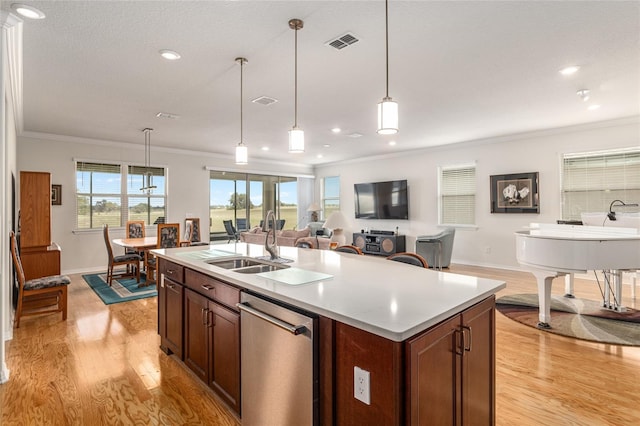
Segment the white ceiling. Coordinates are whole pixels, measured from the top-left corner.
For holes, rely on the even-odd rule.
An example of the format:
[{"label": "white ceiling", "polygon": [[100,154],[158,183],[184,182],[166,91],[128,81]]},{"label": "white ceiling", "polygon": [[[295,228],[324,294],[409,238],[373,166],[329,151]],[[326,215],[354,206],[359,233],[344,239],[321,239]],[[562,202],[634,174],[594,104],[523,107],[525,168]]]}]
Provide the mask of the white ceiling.
[{"label": "white ceiling", "polygon": [[[22,1],[45,12],[45,20],[25,20],[23,34],[24,98],[24,131],[144,144],[143,127],[153,127],[152,145],[232,155],[240,134],[240,68],[233,59],[242,55],[249,60],[244,69],[244,141],[252,158],[317,164],[405,150],[638,115],[640,111],[640,1],[608,1],[389,1],[389,95],[400,104],[400,131],[395,137],[376,135],[376,105],[385,94],[384,5],[383,1]],[[290,18],[302,18],[305,27],[298,34],[298,124],[305,132],[307,147],[305,154],[287,154],[287,133],[294,121],[294,31],[287,26]],[[327,41],[350,31],[361,40],[341,51],[325,46]],[[171,63],[158,55],[159,49],[177,50],[183,57]],[[564,78],[557,70],[573,63],[581,66],[579,73]],[[276,98],[278,102],[267,107],[250,102],[261,95]],[[584,104],[575,93],[580,89],[590,89],[592,99]],[[179,115],[178,119],[156,119],[158,111]],[[601,104],[600,110],[587,111],[587,104]],[[343,128],[342,134],[331,134],[331,127]],[[11,2],[2,0],[2,8],[9,11]],[[353,131],[363,135],[359,138],[348,137]]]}]

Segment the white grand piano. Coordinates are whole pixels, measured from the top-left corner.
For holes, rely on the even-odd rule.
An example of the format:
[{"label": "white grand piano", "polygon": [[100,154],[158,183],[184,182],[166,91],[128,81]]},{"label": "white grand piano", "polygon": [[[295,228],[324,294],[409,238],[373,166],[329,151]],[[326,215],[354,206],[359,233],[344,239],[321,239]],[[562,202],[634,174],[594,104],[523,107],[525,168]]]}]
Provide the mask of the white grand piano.
[{"label": "white grand piano", "polygon": [[[530,229],[516,232],[516,257],[518,262],[533,273],[537,280],[539,304],[539,328],[550,328],[550,305],[552,280],[556,277],[576,273],[584,273],[589,270],[604,270],[603,307],[620,311],[626,310],[622,305],[622,271],[640,270],[640,228],[620,228],[597,226],[542,224],[531,223]],[[573,293],[571,288],[568,293]]]}]

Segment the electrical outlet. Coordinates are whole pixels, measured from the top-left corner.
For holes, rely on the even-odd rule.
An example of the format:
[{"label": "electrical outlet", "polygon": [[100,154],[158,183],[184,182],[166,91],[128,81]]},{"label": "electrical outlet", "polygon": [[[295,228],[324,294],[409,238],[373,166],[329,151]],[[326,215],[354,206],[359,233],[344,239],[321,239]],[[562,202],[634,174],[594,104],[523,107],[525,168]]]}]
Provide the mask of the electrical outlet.
[{"label": "electrical outlet", "polygon": [[486,246],[484,249],[485,254],[490,254],[491,252],[491,248],[490,246]]},{"label": "electrical outlet", "polygon": [[359,400],[368,405],[370,405],[370,372],[362,369],[354,365],[354,397]]}]

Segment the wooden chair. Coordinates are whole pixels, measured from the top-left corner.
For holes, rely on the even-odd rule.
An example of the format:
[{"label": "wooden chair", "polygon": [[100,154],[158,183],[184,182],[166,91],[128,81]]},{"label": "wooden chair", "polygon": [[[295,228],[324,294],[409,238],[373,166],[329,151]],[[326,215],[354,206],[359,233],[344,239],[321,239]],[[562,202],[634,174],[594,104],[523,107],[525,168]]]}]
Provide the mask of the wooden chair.
[{"label": "wooden chair", "polygon": [[10,233],[10,249],[19,285],[18,294],[18,299],[15,317],[15,327],[19,328],[21,316],[25,316],[61,312],[63,321],[67,319],[67,287],[71,280],[66,275],[56,275],[37,278],[26,281],[19,254],[15,235],[12,230]]},{"label": "wooden chair", "polygon": [[[175,248],[189,245],[189,241],[180,241],[180,223],[169,223],[167,224],[157,224],[157,249],[166,248]],[[146,282],[143,284],[146,286],[157,283],[157,258],[147,250],[145,253],[145,265],[147,272]]]},{"label": "wooden chair", "polygon": [[209,242],[201,241],[200,236],[200,222],[199,218],[186,218],[185,221],[185,236],[184,241],[188,241],[191,246],[209,245]]},{"label": "wooden chair", "polygon": [[358,247],[353,245],[343,245],[336,248],[335,251],[354,254],[363,255],[363,254],[362,250]]},{"label": "wooden chair", "polygon": [[[138,283],[140,283],[140,263],[142,260],[141,256],[135,253],[129,253],[122,255],[114,256],[109,236],[108,226],[106,223],[103,228],[103,234],[108,255],[107,285],[111,286],[113,278],[117,278],[136,277]],[[123,273],[118,275],[114,275],[114,268],[117,266],[126,266],[126,271]]]},{"label": "wooden chair", "polygon": [[429,268],[427,261],[422,256],[415,253],[407,252],[399,252],[388,256],[386,259],[400,262],[425,268]]},{"label": "wooden chair", "polygon": [[299,240],[297,242],[296,240],[295,246],[299,248],[308,248],[313,249],[315,248],[314,245],[313,241],[309,240],[303,240],[305,241]]}]

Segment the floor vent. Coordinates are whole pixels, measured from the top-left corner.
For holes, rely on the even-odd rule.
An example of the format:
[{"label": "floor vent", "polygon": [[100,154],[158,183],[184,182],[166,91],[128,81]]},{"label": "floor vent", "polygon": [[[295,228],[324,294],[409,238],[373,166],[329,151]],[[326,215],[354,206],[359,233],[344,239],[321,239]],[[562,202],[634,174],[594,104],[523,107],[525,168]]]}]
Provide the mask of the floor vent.
[{"label": "floor vent", "polygon": [[277,102],[279,100],[266,96],[261,96],[257,98],[252,100],[253,103],[255,103],[267,106]]},{"label": "floor vent", "polygon": [[359,40],[354,34],[350,33],[345,34],[340,36],[325,43],[325,45],[332,47],[338,50],[340,50],[355,43],[359,41]]}]

